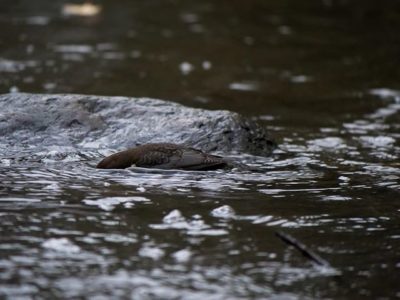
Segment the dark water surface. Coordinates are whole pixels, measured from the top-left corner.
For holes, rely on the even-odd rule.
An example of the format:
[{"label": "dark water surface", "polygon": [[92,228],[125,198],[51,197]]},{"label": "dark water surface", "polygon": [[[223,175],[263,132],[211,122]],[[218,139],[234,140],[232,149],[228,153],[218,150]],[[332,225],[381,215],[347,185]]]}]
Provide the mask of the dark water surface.
[{"label": "dark water surface", "polygon": [[[73,156],[60,147],[40,152],[23,143],[10,146],[0,141],[0,298],[23,299],[94,297],[148,299],[322,299],[400,298],[400,162],[400,66],[400,6],[397,1],[138,1],[97,1],[102,7],[101,13],[91,17],[66,16],[62,14],[64,1],[0,1],[0,94],[12,91],[140,96],[174,100],[189,106],[234,110],[266,124],[281,146],[270,158],[239,155],[235,157],[262,171],[254,172],[237,170],[204,172],[152,171],[140,169],[113,171],[93,169],[100,156],[82,151]],[[295,236],[331,263],[332,267],[318,267],[273,236],[276,230]],[[9,159],[10,153],[24,153],[22,160]],[[33,153],[40,159],[28,159]]]}]

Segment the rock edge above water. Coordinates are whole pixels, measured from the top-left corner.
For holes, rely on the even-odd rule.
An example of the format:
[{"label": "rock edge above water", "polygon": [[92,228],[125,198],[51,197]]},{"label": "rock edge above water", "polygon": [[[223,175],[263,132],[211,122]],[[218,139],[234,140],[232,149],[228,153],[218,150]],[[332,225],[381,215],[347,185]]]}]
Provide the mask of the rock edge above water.
[{"label": "rock edge above water", "polygon": [[17,93],[0,95],[0,139],[8,145],[27,145],[31,147],[61,146],[97,149],[109,148],[114,149],[123,149],[141,144],[152,142],[163,142],[182,143],[206,151],[231,152],[245,152],[257,155],[269,155],[274,148],[274,144],[268,136],[266,130],[255,122],[229,111],[219,110],[215,111],[191,108],[172,102],[146,98],[115,97],[68,94],[38,94]]}]

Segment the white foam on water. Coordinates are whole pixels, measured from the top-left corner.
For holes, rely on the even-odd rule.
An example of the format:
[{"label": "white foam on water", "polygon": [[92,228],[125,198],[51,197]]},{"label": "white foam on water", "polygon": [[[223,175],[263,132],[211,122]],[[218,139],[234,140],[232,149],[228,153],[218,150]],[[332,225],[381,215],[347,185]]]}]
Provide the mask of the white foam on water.
[{"label": "white foam on water", "polygon": [[165,252],[161,249],[156,247],[149,247],[145,246],[141,248],[138,253],[140,257],[146,257],[150,258],[154,260],[157,260],[164,256]]},{"label": "white foam on water", "polygon": [[183,263],[189,261],[192,255],[192,252],[190,250],[186,249],[182,249],[178,251],[173,253],[172,256],[177,262]]},{"label": "white foam on water", "polygon": [[223,205],[212,210],[210,214],[215,217],[220,218],[227,219],[234,218],[235,216],[235,212],[233,208],[231,206],[227,205]]},{"label": "white foam on water", "polygon": [[78,253],[81,251],[80,247],[71,242],[69,239],[65,238],[50,238],[42,243],[42,247],[51,250],[59,252],[62,252],[70,254]]},{"label": "white foam on water", "polygon": [[138,196],[132,196],[130,197],[109,197],[103,198],[96,200],[84,199],[83,202],[88,205],[92,205],[97,206],[101,209],[105,210],[106,211],[112,211],[117,205],[122,204],[127,208],[131,207],[136,203],[150,202],[150,199],[144,197]]}]

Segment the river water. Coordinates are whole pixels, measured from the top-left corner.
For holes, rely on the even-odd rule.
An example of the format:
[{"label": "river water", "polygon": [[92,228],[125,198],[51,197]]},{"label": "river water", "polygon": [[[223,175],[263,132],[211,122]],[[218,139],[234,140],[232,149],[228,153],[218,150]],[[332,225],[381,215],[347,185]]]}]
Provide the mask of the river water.
[{"label": "river water", "polygon": [[[400,203],[400,113],[399,54],[400,5],[394,1],[277,1],[147,1],[140,3],[125,1],[95,1],[102,11],[92,16],[67,15],[65,1],[25,1],[0,2],[0,92],[80,93],[169,99],[192,107],[234,110],[266,125],[280,146],[271,157],[224,153],[260,170],[256,172],[235,169],[206,172],[161,171],[136,168],[116,171],[93,169],[100,156],[77,148],[72,154],[59,147],[37,152],[33,146],[22,142],[11,146],[0,141],[0,299],[54,299],[58,298],[135,299],[386,299],[400,297]],[[329,262],[330,266],[318,267],[275,236],[276,230],[290,234]],[[10,159],[10,154],[22,153],[21,159]]]}]

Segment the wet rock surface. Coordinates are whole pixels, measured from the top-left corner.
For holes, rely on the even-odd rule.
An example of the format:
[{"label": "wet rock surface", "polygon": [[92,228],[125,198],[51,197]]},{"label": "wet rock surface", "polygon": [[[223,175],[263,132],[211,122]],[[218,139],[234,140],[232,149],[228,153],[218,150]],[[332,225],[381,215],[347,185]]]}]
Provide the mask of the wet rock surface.
[{"label": "wet rock surface", "polygon": [[146,98],[112,97],[64,94],[57,95],[17,93],[0,95],[0,136],[10,144],[28,144],[32,146],[45,147],[49,145],[56,146],[91,148],[96,149],[103,148],[122,149],[150,142],[162,142],[183,143],[207,151],[230,152],[246,152],[259,155],[267,155],[271,153],[274,145],[263,128],[256,123],[232,112],[219,110],[214,111],[190,108],[171,102]]}]

